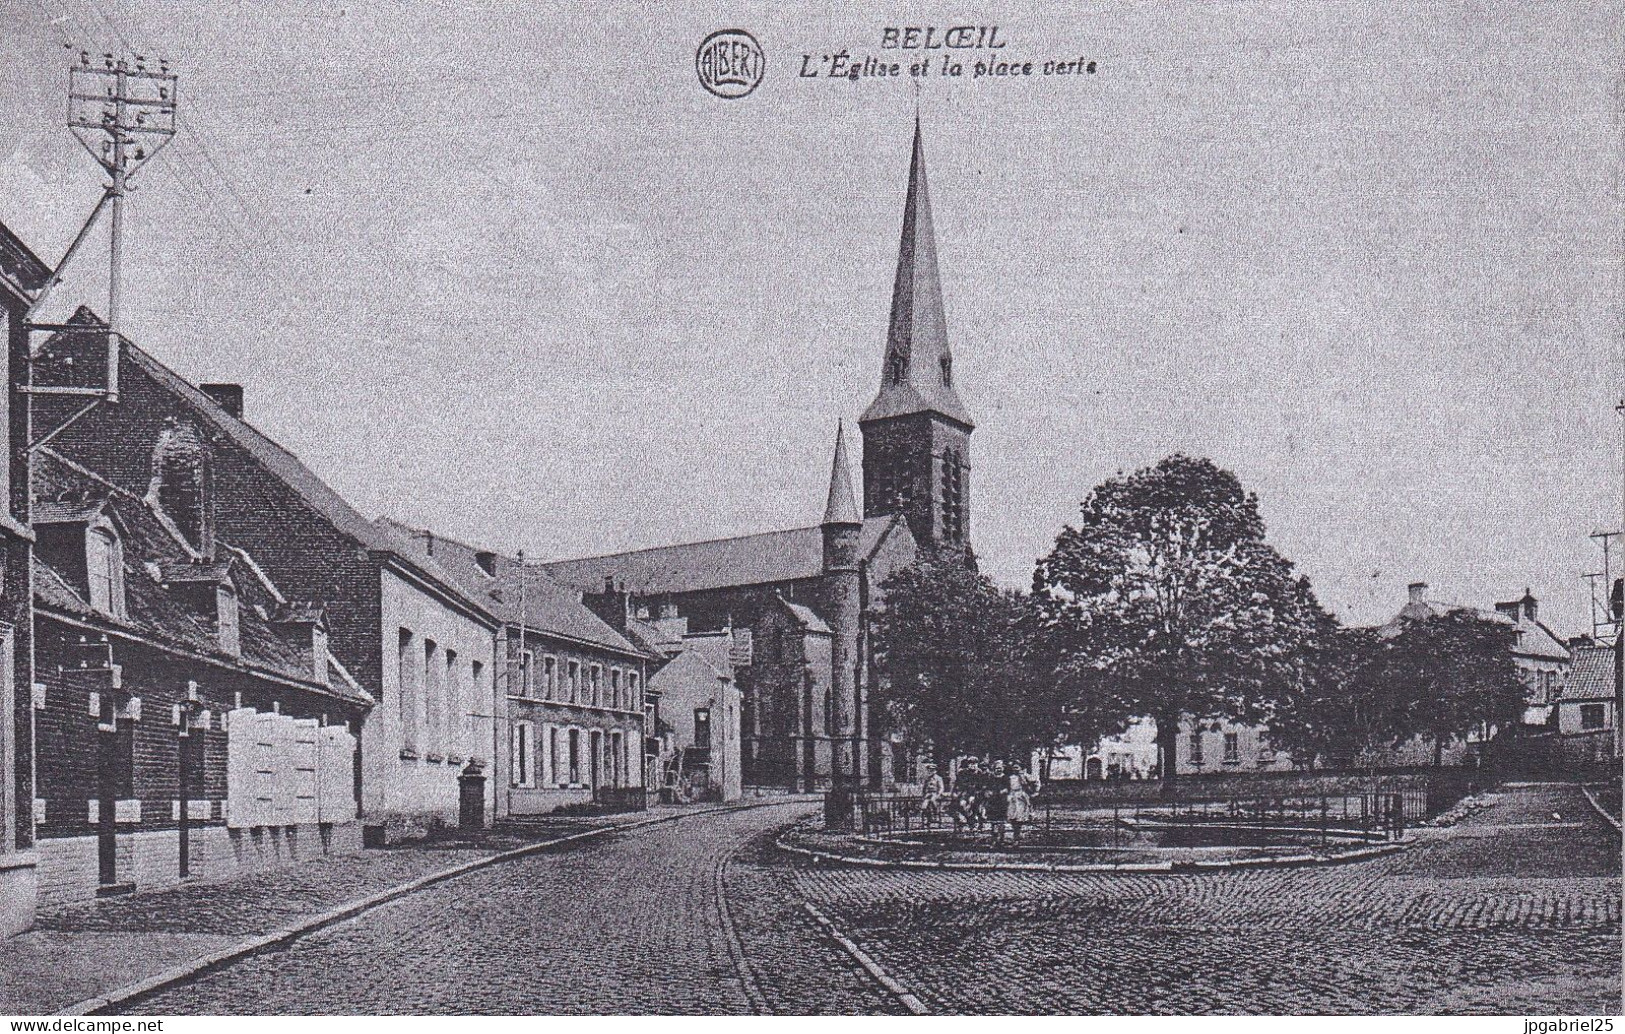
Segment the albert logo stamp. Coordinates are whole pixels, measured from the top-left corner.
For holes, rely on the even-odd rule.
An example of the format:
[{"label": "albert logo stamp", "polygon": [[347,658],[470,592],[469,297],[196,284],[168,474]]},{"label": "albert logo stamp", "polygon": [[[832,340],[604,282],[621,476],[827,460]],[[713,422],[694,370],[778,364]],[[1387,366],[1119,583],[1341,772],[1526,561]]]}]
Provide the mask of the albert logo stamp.
[{"label": "albert logo stamp", "polygon": [[760,44],[751,33],[741,29],[724,29],[712,33],[703,40],[696,53],[696,68],[700,83],[712,94],[725,99],[736,99],[750,94],[760,83],[765,71],[765,56]]}]

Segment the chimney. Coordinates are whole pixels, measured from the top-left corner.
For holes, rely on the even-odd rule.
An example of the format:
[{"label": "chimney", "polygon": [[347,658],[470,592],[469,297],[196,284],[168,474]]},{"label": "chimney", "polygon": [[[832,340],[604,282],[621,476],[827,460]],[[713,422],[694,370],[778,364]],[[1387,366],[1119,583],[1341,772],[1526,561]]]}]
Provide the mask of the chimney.
[{"label": "chimney", "polygon": [[1523,613],[1528,620],[1533,621],[1538,620],[1538,601],[1532,594],[1531,590],[1526,586],[1526,591],[1521,601]]},{"label": "chimney", "polygon": [[1426,597],[1429,583],[1417,581],[1409,584],[1408,589],[1410,603],[1418,604],[1426,602]]},{"label": "chimney", "polygon": [[602,593],[593,593],[583,592],[581,598],[584,605],[609,626],[620,632],[626,632],[628,620],[632,613],[631,593],[627,591],[624,583],[617,583],[612,575],[604,578]]},{"label": "chimney", "polygon": [[242,384],[228,383],[200,384],[200,389],[214,400],[220,407],[239,420],[243,419],[244,403],[244,390]]}]

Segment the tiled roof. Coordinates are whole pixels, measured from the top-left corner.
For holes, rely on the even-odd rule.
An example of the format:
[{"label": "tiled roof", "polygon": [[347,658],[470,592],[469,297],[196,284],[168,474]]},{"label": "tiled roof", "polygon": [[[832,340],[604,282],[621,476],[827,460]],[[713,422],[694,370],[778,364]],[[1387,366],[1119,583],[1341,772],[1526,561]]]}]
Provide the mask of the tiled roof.
[{"label": "tiled roof", "polygon": [[1562,689],[1560,700],[1567,701],[1613,700],[1615,696],[1615,650],[1607,646],[1580,646],[1573,649],[1573,661]]},{"label": "tiled roof", "polygon": [[[726,587],[776,583],[818,577],[823,573],[823,528],[816,526],[632,551],[623,553],[542,564],[541,568],[560,582],[588,592],[601,590],[607,577],[636,594],[687,592]],[[859,544],[864,556],[871,555],[892,523],[891,516],[864,520]]]},{"label": "tiled roof", "polygon": [[260,611],[271,612],[280,602],[256,576],[234,578],[239,597],[239,657],[222,652],[215,633],[186,602],[171,591],[171,574],[205,572],[208,580],[231,576],[233,561],[194,565],[145,501],[97,480],[41,449],[33,466],[32,481],[35,493],[46,497],[91,496],[96,505],[83,508],[87,514],[110,513],[118,518],[124,561],[125,616],[115,617],[96,612],[65,573],[56,569],[44,550],[35,550],[34,561],[36,606],[122,631],[156,644],[208,656],[221,663],[248,668],[307,685],[313,691],[364,707],[375,701],[328,656],[329,678],[325,685],[313,681],[306,648],[259,616]]},{"label": "tiled roof", "polygon": [[681,649],[681,640],[666,634],[653,624],[634,617],[628,619],[625,635],[628,640],[652,657],[669,656]]},{"label": "tiled roof", "polygon": [[12,231],[0,222],[0,277],[18,292],[27,296],[32,296],[42,289],[50,277],[51,269]]},{"label": "tiled roof", "polygon": [[31,506],[31,521],[35,524],[75,523],[93,520],[101,514],[106,504],[106,498],[52,500],[48,499],[34,501]]},{"label": "tiled roof", "polygon": [[820,633],[830,633],[831,629],[824,620],[808,607],[786,601],[781,598],[780,601],[803,626],[809,631]]},{"label": "tiled roof", "polygon": [[[525,564],[521,593],[521,569],[517,560],[491,551],[482,551],[462,542],[425,532],[383,517],[378,522],[412,549],[416,558],[428,559],[432,541],[433,561],[455,581],[463,592],[480,599],[482,607],[508,624],[517,624],[521,621],[520,604],[523,600],[523,619],[528,628],[643,657],[647,652],[628,640],[581,603],[578,592],[563,586],[533,565]],[[490,564],[490,572],[480,563],[482,557]]]},{"label": "tiled roof", "polygon": [[[126,357],[228,437],[278,479],[284,482],[335,528],[361,546],[393,559],[463,606],[487,614],[479,600],[465,597],[455,582],[431,560],[419,557],[390,528],[376,524],[361,514],[290,452],[220,406],[217,401],[125,338],[121,341]],[[91,325],[100,319],[83,306],[70,321]],[[60,339],[70,339],[75,332],[69,330],[45,343],[47,348]]]}]

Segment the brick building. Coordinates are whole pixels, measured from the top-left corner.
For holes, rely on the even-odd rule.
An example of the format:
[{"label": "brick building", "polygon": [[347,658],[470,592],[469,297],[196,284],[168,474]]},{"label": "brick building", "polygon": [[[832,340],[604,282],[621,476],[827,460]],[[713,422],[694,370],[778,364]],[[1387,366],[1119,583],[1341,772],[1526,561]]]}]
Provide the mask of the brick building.
[{"label": "brick building", "polygon": [[170,884],[189,876],[215,878],[313,855],[359,848],[356,733],[373,700],[331,655],[321,607],[287,599],[248,552],[210,532],[208,493],[176,489],[171,478],[191,479],[196,465],[172,461],[192,444],[171,436],[155,454],[152,490],[137,496],[42,448],[34,466],[36,681],[32,703],[38,768],[32,808],[38,842],[39,902],[51,904]]},{"label": "brick building", "polygon": [[[391,528],[363,517],[299,461],[244,420],[242,388],[233,385],[193,386],[128,340],[119,342],[120,401],[90,410],[50,442],[53,453],[93,471],[122,491],[144,498],[154,489],[156,456],[167,455],[192,476],[172,479],[177,500],[199,492],[209,501],[181,534],[191,544],[214,537],[245,551],[287,597],[322,607],[331,652],[375,702],[361,730],[362,814],[369,835],[379,841],[459,821],[460,775],[489,772],[500,711],[492,696],[497,618]],[[45,343],[35,365],[35,376],[70,385],[97,376],[104,333],[68,331]],[[495,787],[482,790],[484,816],[495,811]],[[95,326],[96,317],[82,308],[70,322]]]},{"label": "brick building", "polygon": [[612,797],[641,798],[645,788],[645,697],[652,655],[583,604],[578,593],[563,588],[540,570],[507,556],[393,522],[387,522],[413,545],[421,559],[433,561],[501,621],[495,652],[499,662],[496,690],[506,731],[494,745],[497,816],[541,814],[562,806]]},{"label": "brick building", "polygon": [[0,938],[32,926],[36,895],[36,854],[33,849],[32,638],[32,534],[29,524],[29,418],[24,388],[29,382],[29,336],[24,327],[25,314],[52,272],[11,230],[0,224],[0,319],[8,348],[8,390],[3,394],[9,458],[0,469],[0,613]]},{"label": "brick building", "polygon": [[957,392],[945,319],[920,128],[916,121],[887,337],[878,392],[858,422],[863,435],[863,509],[857,508],[843,433],[838,434],[825,514],[818,525],[548,564],[544,568],[558,580],[588,594],[601,592],[606,580],[636,598],[639,617],[682,616],[693,634],[727,629],[750,644],[745,658],[734,657],[734,675],[741,698],[741,763],[745,785],[812,788],[847,779],[879,786],[893,780],[896,757],[884,716],[872,705],[869,627],[881,584],[892,570],[911,562],[920,548],[965,548],[969,533],[971,419]]}]

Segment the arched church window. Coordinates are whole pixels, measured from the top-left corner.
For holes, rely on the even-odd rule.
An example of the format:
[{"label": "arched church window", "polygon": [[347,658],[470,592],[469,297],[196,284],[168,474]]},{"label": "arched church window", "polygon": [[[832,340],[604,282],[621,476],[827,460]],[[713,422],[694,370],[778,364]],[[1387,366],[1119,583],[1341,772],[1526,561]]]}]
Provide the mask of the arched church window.
[{"label": "arched church window", "polygon": [[944,387],[952,387],[952,356],[945,354],[940,358],[940,363],[942,382]]},{"label": "arched church window", "polygon": [[943,535],[945,540],[955,542],[962,540],[964,531],[964,490],[963,477],[964,469],[961,455],[957,449],[944,449],[941,460],[941,510]]},{"label": "arched church window", "polygon": [[890,378],[892,384],[900,384],[906,375],[907,363],[906,357],[901,352],[893,352],[890,358]]}]

